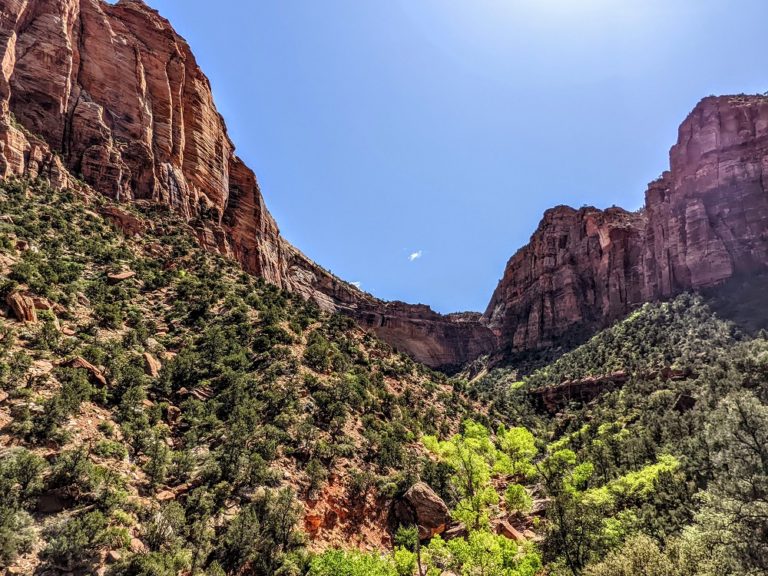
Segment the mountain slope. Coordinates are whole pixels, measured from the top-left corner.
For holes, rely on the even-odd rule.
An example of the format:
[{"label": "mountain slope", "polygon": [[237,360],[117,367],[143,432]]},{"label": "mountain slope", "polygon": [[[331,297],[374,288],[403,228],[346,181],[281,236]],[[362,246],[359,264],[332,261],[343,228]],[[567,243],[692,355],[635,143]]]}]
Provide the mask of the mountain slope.
[{"label": "mountain slope", "polygon": [[[10,181],[0,186],[0,272],[2,297],[12,304],[0,324],[2,343],[0,369],[0,468],[13,475],[17,460],[34,462],[34,483],[19,502],[0,507],[0,531],[20,522],[28,527],[35,543],[19,562],[29,572],[37,565],[81,568],[103,564],[108,550],[122,557],[145,551],[173,556],[188,567],[188,550],[198,550],[207,564],[224,551],[211,538],[225,533],[238,511],[267,504],[272,495],[291,508],[291,531],[307,533],[310,549],[334,545],[379,547],[388,543],[389,501],[413,482],[423,450],[415,441],[423,433],[450,433],[471,407],[441,374],[430,372],[363,332],[344,316],[328,314],[307,301],[244,273],[233,262],[198,248],[191,228],[172,213],[140,203],[141,212],[128,212],[88,192],[58,191],[44,182]],[[154,533],[159,514],[186,514],[188,531],[169,542]],[[93,539],[78,545],[74,530]],[[297,540],[290,548],[297,553],[304,549]],[[288,487],[299,499],[278,491]]]}]

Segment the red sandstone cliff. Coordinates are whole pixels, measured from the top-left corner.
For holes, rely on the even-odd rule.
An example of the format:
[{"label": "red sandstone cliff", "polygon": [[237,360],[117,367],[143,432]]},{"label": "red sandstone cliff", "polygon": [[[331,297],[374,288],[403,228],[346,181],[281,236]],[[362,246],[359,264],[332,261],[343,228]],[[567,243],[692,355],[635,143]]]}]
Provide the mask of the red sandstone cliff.
[{"label": "red sandstone cliff", "polygon": [[593,330],[630,311],[637,304],[688,290],[711,286],[738,274],[747,274],[768,269],[768,98],[762,96],[706,97],[680,126],[678,143],[670,151],[670,170],[648,188],[644,210],[635,214],[614,208],[604,211],[561,207],[548,211],[528,245],[520,250],[510,261],[482,320],[498,335],[502,347],[515,349],[540,348],[577,329]]},{"label": "red sandstone cliff", "polygon": [[267,210],[254,173],[236,156],[222,119],[215,107],[209,83],[197,64],[189,46],[158,13],[139,0],[120,0],[115,6],[99,0],[0,0],[0,176],[44,175],[60,186],[72,185],[78,176],[95,190],[118,201],[147,200],[164,204],[193,222],[203,245],[237,259],[249,271],[275,284],[316,300],[323,308],[343,310],[359,319],[362,325],[420,361],[435,367],[459,364],[495,347],[495,336],[478,322],[466,322],[464,318],[440,316],[426,307],[381,302],[347,284],[316,265],[281,238],[278,227]]},{"label": "red sandstone cliff", "polygon": [[494,294],[482,320],[499,335],[503,344],[514,349],[536,348],[552,344],[555,339],[579,327],[593,326],[606,320],[620,317],[633,305],[642,302],[642,271],[643,237],[646,219],[643,214],[631,213],[618,208],[601,211],[594,208],[575,209],[563,206],[548,210],[528,246],[519,250],[508,263],[504,276]]}]

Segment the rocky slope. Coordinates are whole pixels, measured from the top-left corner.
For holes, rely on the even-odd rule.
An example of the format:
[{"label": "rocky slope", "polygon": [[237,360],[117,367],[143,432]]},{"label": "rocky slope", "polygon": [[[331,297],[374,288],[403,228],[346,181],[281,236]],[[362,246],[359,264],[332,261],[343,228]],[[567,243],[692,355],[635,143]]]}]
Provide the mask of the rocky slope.
[{"label": "rocky slope", "polygon": [[186,42],[175,33],[169,22],[139,0],[121,0],[113,6],[101,0],[0,0],[0,175],[45,176],[60,187],[82,181],[108,197],[122,201],[149,201],[167,206],[193,224],[198,239],[206,247],[238,260],[247,271],[317,302],[322,308],[350,313],[364,327],[421,362],[434,367],[458,366],[484,353],[546,347],[565,335],[605,325],[641,302],[716,283],[737,274],[764,268],[768,262],[768,201],[763,180],[768,122],[768,99],[761,97],[706,98],[682,125],[678,143],[671,151],[671,170],[649,187],[644,211],[634,214],[616,208],[607,210],[558,208],[548,211],[531,241],[512,258],[484,315],[439,315],[425,306],[382,302],[333,276],[285,241],[265,205],[255,175],[237,156],[213,101],[209,83]]},{"label": "rocky slope", "polygon": [[768,165],[768,98],[761,96],[706,97],[681,125],[677,144],[670,151],[670,170],[648,187],[644,209],[634,214],[615,208],[602,211],[587,207],[578,211],[562,206],[547,212],[529,244],[512,257],[481,321],[495,331],[503,348],[520,349],[540,348],[578,330],[594,330],[627,313],[642,302],[668,297],[683,291],[711,286],[737,275],[753,273],[768,268],[768,186],[763,172]]}]

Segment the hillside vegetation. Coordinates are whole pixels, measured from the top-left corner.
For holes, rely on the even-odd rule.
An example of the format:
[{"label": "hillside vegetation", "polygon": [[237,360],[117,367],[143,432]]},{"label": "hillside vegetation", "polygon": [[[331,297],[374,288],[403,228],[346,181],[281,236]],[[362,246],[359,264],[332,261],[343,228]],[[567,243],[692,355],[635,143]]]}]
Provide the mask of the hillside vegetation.
[{"label": "hillside vegetation", "polygon": [[[704,296],[684,294],[668,302],[648,304],[579,347],[521,378],[515,365],[468,380],[435,373],[398,354],[342,316],[326,314],[312,304],[241,272],[232,262],[198,248],[197,227],[149,204],[119,207],[84,191],[55,191],[42,181],[7,181],[0,186],[0,295],[9,308],[0,319],[0,565],[15,573],[99,573],[132,575],[225,574],[344,576],[492,576],[585,575],[709,576],[766,574],[768,564],[768,341],[722,319]],[[402,504],[416,485],[451,517],[426,528],[403,520]]]},{"label": "hillside vegetation", "polygon": [[30,571],[39,563],[55,570],[90,570],[105,563],[108,550],[117,572],[156,574],[200,572],[300,573],[307,561],[306,551],[335,545],[387,546],[387,503],[416,480],[425,452],[418,442],[420,435],[454,432],[470,405],[441,374],[424,369],[358,329],[345,317],[323,313],[315,306],[241,272],[232,262],[199,249],[192,229],[167,213],[147,207],[143,216],[122,210],[121,219],[142,224],[142,234],[128,236],[101,215],[103,199],[70,191],[56,192],[42,182],[5,182],[0,190],[0,259],[2,300],[14,295],[37,305],[36,322],[21,322],[10,312],[0,323],[0,456],[0,558],[0,565],[15,563]]}]

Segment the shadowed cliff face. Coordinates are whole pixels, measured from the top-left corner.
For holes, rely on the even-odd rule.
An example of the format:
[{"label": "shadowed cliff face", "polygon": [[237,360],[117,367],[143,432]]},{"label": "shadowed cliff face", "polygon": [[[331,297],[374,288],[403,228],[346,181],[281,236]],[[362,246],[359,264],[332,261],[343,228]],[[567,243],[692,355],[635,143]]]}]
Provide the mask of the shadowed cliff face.
[{"label": "shadowed cliff face", "polygon": [[185,41],[176,34],[169,23],[139,0],[122,0],[113,6],[100,0],[0,0],[0,176],[45,176],[58,186],[74,186],[81,180],[100,193],[120,201],[146,200],[166,205],[192,222],[202,245],[238,260],[247,271],[317,302],[323,309],[343,311],[393,346],[432,367],[457,367],[483,354],[503,349],[523,350],[548,346],[574,330],[593,330],[622,315],[641,302],[717,283],[738,273],[762,270],[768,265],[768,200],[762,171],[768,162],[768,99],[760,97],[705,98],[682,125],[678,144],[671,151],[671,170],[649,187],[643,212],[559,207],[547,212],[530,243],[512,258],[484,315],[440,315],[425,306],[382,302],[331,275],[283,240],[264,202],[254,173],[238,159],[213,100],[209,84]]},{"label": "shadowed cliff face", "polygon": [[548,210],[529,244],[513,256],[482,320],[495,331],[506,346],[518,350],[537,348],[553,344],[555,339],[578,327],[595,325],[621,316],[634,305],[642,302],[642,272],[643,234],[646,223],[645,215],[627,212],[617,207],[604,211],[591,208],[573,209],[563,206]]}]

